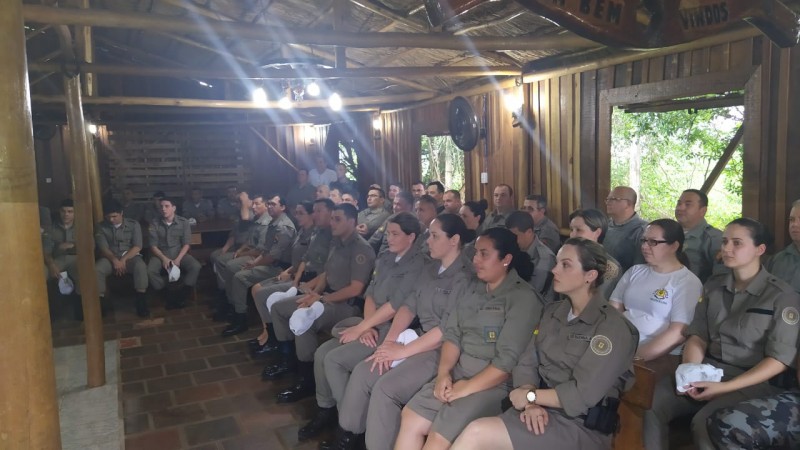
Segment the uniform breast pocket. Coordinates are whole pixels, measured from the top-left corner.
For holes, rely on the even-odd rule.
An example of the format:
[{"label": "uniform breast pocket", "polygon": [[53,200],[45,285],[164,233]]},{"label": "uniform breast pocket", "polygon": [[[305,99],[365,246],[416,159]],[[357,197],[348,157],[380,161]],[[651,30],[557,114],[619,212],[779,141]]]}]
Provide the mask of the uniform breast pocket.
[{"label": "uniform breast pocket", "polygon": [[483,337],[484,343],[496,343],[505,321],[504,309],[500,308],[498,309],[486,309],[478,311],[478,320],[479,330]]},{"label": "uniform breast pocket", "polygon": [[180,244],[180,240],[181,236],[180,236],[176,233],[167,233],[166,237],[167,245],[168,247],[172,247],[179,246]]},{"label": "uniform breast pocket", "polygon": [[772,325],[773,319],[774,311],[770,309],[754,308],[748,308],[739,320],[739,324],[740,338],[752,342],[759,341],[764,338]]},{"label": "uniform breast pocket", "polygon": [[564,352],[569,355],[573,357],[580,357],[585,353],[587,348],[589,344],[589,340],[585,340],[581,338],[568,338],[564,346]]}]

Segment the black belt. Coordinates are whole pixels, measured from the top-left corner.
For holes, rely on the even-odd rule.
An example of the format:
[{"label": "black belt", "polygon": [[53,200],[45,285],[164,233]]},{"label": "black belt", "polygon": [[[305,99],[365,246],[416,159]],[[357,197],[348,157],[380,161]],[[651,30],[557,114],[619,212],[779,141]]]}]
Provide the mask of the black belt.
[{"label": "black belt", "polygon": [[301,274],[300,278],[300,282],[305,282],[309,281],[313,279],[318,276],[317,272],[311,271],[305,271]]}]

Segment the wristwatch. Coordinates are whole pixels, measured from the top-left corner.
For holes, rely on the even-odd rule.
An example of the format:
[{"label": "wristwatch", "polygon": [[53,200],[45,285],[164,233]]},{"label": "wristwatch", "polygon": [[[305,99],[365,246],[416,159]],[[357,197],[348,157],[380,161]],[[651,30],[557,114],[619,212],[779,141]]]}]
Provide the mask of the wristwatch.
[{"label": "wristwatch", "polygon": [[529,405],[530,404],[534,404],[537,396],[536,395],[536,390],[534,389],[530,389],[526,394],[526,399]]}]

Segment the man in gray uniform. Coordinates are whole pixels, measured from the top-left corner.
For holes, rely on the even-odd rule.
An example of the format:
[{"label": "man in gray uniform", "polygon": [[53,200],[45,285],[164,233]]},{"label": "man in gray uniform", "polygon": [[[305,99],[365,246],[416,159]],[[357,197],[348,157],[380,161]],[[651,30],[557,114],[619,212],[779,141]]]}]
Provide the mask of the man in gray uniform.
[{"label": "man in gray uniform", "polygon": [[790,212],[788,228],[792,242],[783,250],[773,256],[768,262],[766,268],[772,274],[786,282],[794,288],[800,294],[800,199],[793,202]]},{"label": "man in gray uniform", "polygon": [[372,188],[368,191],[367,200],[368,208],[358,213],[358,221],[357,232],[365,239],[369,239],[375,232],[386,220],[390,214],[384,209],[385,195],[383,190],[379,188]]},{"label": "man in gray uniform", "polygon": [[[400,212],[413,212],[414,208],[414,199],[410,192],[404,191],[399,191],[395,196],[392,207],[392,214],[396,214]],[[392,216],[389,216],[370,238],[368,242],[375,252],[380,255],[388,246],[388,243],[386,237],[385,230],[388,220]]]},{"label": "man in gray uniform", "polygon": [[508,184],[499,184],[494,188],[493,195],[493,200],[495,209],[489,213],[476,232],[477,236],[487,229],[494,227],[505,227],[505,220],[510,213],[516,209],[513,194],[513,190]]},{"label": "man in gray uniform", "polygon": [[267,279],[254,286],[251,291],[254,301],[267,333],[267,342],[262,345],[257,339],[250,345],[255,357],[271,353],[277,349],[277,340],[272,323],[272,316],[266,304],[268,297],[276,292],[285,292],[293,286],[297,288],[316,277],[323,269],[329,253],[332,238],[330,226],[331,216],[335,206],[330,199],[319,199],[314,202],[312,216],[314,223],[314,227],[310,240],[304,244],[299,236],[303,234],[299,232],[292,248],[292,267],[279,274],[277,279]]},{"label": "man in gray uniform", "polygon": [[547,217],[547,199],[541,195],[528,195],[523,202],[523,210],[527,211],[532,217],[534,224],[534,232],[537,238],[541,241],[556,255],[561,245],[561,239],[559,229],[553,221]]},{"label": "man in gray uniform", "polygon": [[619,262],[623,272],[635,264],[643,263],[644,259],[641,253],[641,240],[647,222],[639,217],[635,210],[637,195],[632,188],[624,186],[615,187],[606,199],[607,212],[611,221],[607,232],[603,241],[603,245],[608,253]]},{"label": "man in gray uniform", "polygon": [[685,234],[684,251],[688,258],[690,264],[689,268],[704,284],[713,273],[724,270],[724,266],[719,261],[718,255],[720,251],[722,238],[722,232],[708,224],[705,220],[708,203],[708,196],[701,191],[694,189],[686,189],[681,195],[677,202],[675,209],[675,218],[682,226]]},{"label": "man in gray uniform", "polygon": [[541,295],[546,304],[552,302],[555,297],[552,284],[552,276],[551,271],[555,265],[556,259],[553,253],[537,236],[534,231],[534,222],[530,214],[523,211],[513,211],[506,220],[505,226],[517,236],[517,242],[520,248],[528,254],[534,268],[529,284]]},{"label": "man in gray uniform", "polygon": [[191,188],[190,197],[183,203],[183,217],[187,218],[193,218],[198,222],[202,222],[214,218],[215,212],[212,201],[211,200],[203,198],[203,191],[199,188]]},{"label": "man in gray uniform", "polygon": [[50,266],[50,276],[57,279],[62,271],[66,271],[69,277],[73,282],[75,287],[75,291],[79,293],[78,284],[77,257],[75,242],[76,243],[74,220],[75,214],[73,201],[70,199],[66,199],[61,202],[59,210],[59,220],[56,221],[50,231],[50,237],[53,241],[52,258],[52,263]]},{"label": "man in gray uniform", "polygon": [[291,245],[297,232],[294,224],[285,212],[286,206],[285,202],[279,195],[273,195],[267,202],[268,213],[272,219],[267,230],[260,254],[254,259],[244,264],[241,270],[237,272],[226,286],[228,297],[233,306],[235,314],[233,322],[222,333],[223,337],[233,336],[247,330],[247,295],[251,286],[263,280],[277,276],[281,271],[291,266]]},{"label": "man in gray uniform", "polygon": [[146,317],[150,314],[147,305],[146,291],[148,286],[148,277],[147,268],[140,253],[143,246],[142,230],[137,220],[124,217],[123,206],[115,201],[104,204],[104,212],[105,220],[96,226],[95,241],[101,257],[95,261],[95,267],[98,289],[102,305],[106,290],[106,280],[109,275],[122,276],[129,272],[133,274],[134,286],[136,293],[136,308],[138,317]]},{"label": "man in gray uniform", "polygon": [[226,187],[226,196],[218,200],[216,211],[217,217],[223,219],[237,220],[241,218],[240,214],[241,206],[238,189],[236,185],[230,185]]},{"label": "man in gray uniform", "polygon": [[[362,294],[369,281],[375,263],[375,254],[364,239],[356,231],[357,212],[353,206],[348,204],[336,205],[331,220],[331,228],[333,239],[329,256],[325,264],[324,272],[308,283],[307,293],[285,300],[274,305],[272,311],[273,323],[280,347],[282,360],[279,364],[268,369],[263,374],[266,379],[274,379],[292,371],[296,365],[300,375],[300,379],[296,386],[278,395],[278,402],[294,401],[314,394],[314,353],[318,347],[317,334],[321,330],[330,333],[333,326],[340,321],[360,314],[361,308],[357,300]],[[289,327],[289,319],[298,308],[308,308],[316,302],[323,304],[324,310],[307,331],[295,337]],[[296,350],[291,347],[293,338],[296,345]],[[294,352],[299,363],[294,362]]]},{"label": "man in gray uniform", "polygon": [[166,198],[161,200],[161,218],[152,222],[149,226],[149,240],[151,256],[147,266],[149,282],[151,287],[158,292],[167,285],[167,275],[172,266],[179,266],[184,283],[182,291],[176,298],[170,297],[166,303],[167,309],[183,308],[190,294],[196,284],[201,265],[195,258],[188,254],[191,243],[191,230],[188,220],[176,214],[176,207],[172,200]]}]

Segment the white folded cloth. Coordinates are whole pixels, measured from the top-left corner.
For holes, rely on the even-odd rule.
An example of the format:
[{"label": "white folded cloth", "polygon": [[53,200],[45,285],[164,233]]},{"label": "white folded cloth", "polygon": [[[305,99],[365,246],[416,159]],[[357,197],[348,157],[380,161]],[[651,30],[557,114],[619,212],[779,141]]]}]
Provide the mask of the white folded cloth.
[{"label": "white folded cloth", "polygon": [[59,277],[58,284],[59,290],[62,295],[67,295],[71,294],[74,290],[74,283],[69,277],[67,271],[62,271],[64,272],[60,272]]},{"label": "white folded cloth", "polygon": [[[405,329],[398,337],[397,342],[406,345],[414,341],[419,337],[415,331],[411,329]],[[405,361],[405,358],[393,361],[390,366],[393,368]]]},{"label": "white folded cloth", "polygon": [[717,382],[721,381],[723,374],[723,369],[717,368],[709,364],[687,363],[683,363],[678,366],[675,373],[676,385],[678,392],[685,392],[688,390],[684,387],[694,382],[702,382],[704,381]]},{"label": "white folded cloth", "polygon": [[168,278],[169,282],[175,282],[179,280],[181,274],[180,269],[177,265],[170,263],[170,267],[168,271]]},{"label": "white folded cloth", "polygon": [[297,336],[298,336],[308,331],[311,327],[315,320],[319,318],[324,313],[324,305],[318,301],[313,303],[311,307],[303,308],[298,308],[292,315],[289,322],[290,330]]},{"label": "white folded cloth", "polygon": [[276,303],[284,299],[289,297],[296,296],[298,291],[296,287],[291,287],[285,292],[277,292],[273,293],[267,298],[266,302],[266,306],[271,314],[272,306]]}]

